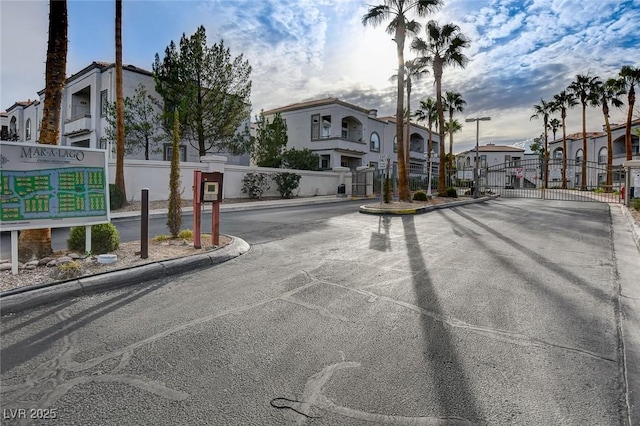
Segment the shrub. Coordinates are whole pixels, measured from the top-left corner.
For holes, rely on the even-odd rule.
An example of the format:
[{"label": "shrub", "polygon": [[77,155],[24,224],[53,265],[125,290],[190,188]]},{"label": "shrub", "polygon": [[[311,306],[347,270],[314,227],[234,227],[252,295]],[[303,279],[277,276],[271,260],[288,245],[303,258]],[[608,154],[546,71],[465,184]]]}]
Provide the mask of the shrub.
[{"label": "shrub", "polygon": [[391,199],[391,180],[389,177],[385,177],[384,181],[383,194],[384,203],[390,203]]},{"label": "shrub", "polygon": [[[111,252],[117,249],[119,245],[119,232],[113,224],[109,223],[105,223],[91,226],[91,244],[92,254],[102,254]],[[85,248],[85,237],[86,235],[85,226],[71,227],[69,239],[67,241],[67,246],[69,250],[84,252]]]},{"label": "shrub", "polygon": [[193,240],[193,231],[189,229],[185,229],[180,231],[177,236],[180,239],[189,240]]},{"label": "shrub", "polygon": [[631,200],[631,207],[636,210],[640,211],[640,198],[635,198]]},{"label": "shrub", "polygon": [[82,265],[77,260],[73,260],[73,261],[57,265],[51,272],[50,275],[53,278],[57,280],[66,280],[74,278],[79,276],[83,274]]},{"label": "shrub", "polygon": [[119,209],[123,207],[126,201],[125,196],[120,188],[114,184],[109,184],[110,204],[110,209],[115,210]]},{"label": "shrub", "polygon": [[277,185],[277,189],[280,194],[282,198],[291,198],[295,189],[298,188],[299,182],[301,178],[301,175],[295,173],[285,172],[276,173],[273,178]]},{"label": "shrub", "polygon": [[446,190],[446,196],[452,198],[457,198],[457,190],[453,187],[448,187]]},{"label": "shrub", "polygon": [[270,187],[268,176],[266,173],[247,173],[242,180],[243,185],[242,192],[248,194],[250,198],[260,199],[265,191],[269,189]]},{"label": "shrub", "polygon": [[307,148],[301,150],[297,150],[292,148],[282,153],[282,167],[285,168],[301,170],[319,170],[319,156]]},{"label": "shrub", "polygon": [[422,191],[416,191],[413,195],[413,200],[420,201],[427,201],[428,199],[428,197],[426,193]]},{"label": "shrub", "polygon": [[156,241],[161,242],[171,239],[171,237],[170,235],[162,234],[158,234],[160,235],[156,235],[153,239]]}]

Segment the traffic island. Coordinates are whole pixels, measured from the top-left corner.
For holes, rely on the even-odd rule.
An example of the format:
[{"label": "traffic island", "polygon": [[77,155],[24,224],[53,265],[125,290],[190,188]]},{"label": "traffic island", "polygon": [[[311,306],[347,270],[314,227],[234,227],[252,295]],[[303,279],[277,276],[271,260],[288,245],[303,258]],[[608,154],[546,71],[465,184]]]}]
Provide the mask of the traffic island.
[{"label": "traffic island", "polygon": [[374,203],[360,206],[359,213],[378,215],[411,215],[420,214],[439,209],[455,207],[468,204],[483,202],[488,200],[497,198],[498,195],[482,196],[476,199],[467,197],[456,198],[438,197],[434,197],[427,201],[421,202],[417,201],[411,202],[405,202],[393,201],[389,203]]}]

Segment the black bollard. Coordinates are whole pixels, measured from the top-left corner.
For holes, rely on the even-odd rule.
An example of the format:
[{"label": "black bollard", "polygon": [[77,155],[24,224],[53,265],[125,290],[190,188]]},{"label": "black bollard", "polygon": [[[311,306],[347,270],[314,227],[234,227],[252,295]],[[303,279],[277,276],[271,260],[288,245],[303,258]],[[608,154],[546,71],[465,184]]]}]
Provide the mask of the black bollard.
[{"label": "black bollard", "polygon": [[149,188],[143,188],[141,196],[141,236],[140,240],[141,244],[141,259],[148,259],[149,220]]}]

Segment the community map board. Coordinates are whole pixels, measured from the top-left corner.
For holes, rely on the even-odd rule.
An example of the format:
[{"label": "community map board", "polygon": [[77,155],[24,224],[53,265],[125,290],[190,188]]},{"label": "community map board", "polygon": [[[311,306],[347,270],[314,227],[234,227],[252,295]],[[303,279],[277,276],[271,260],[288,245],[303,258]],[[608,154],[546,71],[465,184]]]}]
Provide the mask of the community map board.
[{"label": "community map board", "polygon": [[88,225],[109,222],[110,218],[106,151],[82,148],[52,145],[1,142],[0,147],[0,227],[3,231]]}]

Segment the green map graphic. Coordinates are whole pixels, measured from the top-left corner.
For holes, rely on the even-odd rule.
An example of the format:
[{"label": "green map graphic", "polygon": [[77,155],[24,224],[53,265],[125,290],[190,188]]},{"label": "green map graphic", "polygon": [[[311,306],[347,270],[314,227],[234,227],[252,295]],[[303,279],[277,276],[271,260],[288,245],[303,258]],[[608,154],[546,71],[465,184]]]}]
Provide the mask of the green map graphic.
[{"label": "green map graphic", "polygon": [[107,214],[106,189],[105,174],[103,168],[87,167],[24,171],[0,170],[0,221],[13,221],[43,219],[57,219],[92,216],[103,216]]}]

